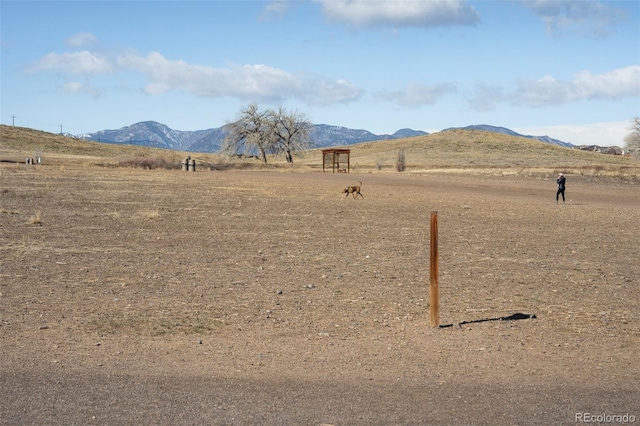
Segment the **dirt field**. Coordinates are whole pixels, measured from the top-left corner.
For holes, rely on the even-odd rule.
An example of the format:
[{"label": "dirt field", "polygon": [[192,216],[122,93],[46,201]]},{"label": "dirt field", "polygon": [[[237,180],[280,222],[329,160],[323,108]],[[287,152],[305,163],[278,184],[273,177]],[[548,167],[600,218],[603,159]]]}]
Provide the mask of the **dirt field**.
[{"label": "dirt field", "polygon": [[[566,205],[556,205],[554,176],[366,173],[358,174],[286,173],[264,171],[186,172],[0,163],[0,424],[213,424],[333,424],[575,424],[577,419],[605,420],[609,416],[626,415],[640,424],[640,262],[640,183],[632,181],[568,175]],[[429,219],[431,211],[438,211],[440,266],[440,328],[429,327]],[[361,179],[364,199],[345,198],[339,191]]]}]

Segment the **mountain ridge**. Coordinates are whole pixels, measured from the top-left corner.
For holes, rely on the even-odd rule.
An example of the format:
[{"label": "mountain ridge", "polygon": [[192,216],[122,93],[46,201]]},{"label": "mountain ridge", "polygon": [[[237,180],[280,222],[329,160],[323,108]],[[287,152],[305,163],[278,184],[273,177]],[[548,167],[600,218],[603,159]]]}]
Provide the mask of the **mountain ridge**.
[{"label": "mountain ridge", "polygon": [[[105,143],[138,145],[182,151],[203,152],[217,152],[220,148],[224,139],[225,131],[225,126],[208,129],[192,131],[185,131],[175,130],[162,123],[154,121],[142,121],[119,129],[101,130],[94,133],[87,133],[75,136],[82,139]],[[311,138],[315,147],[319,148],[350,145],[365,142],[406,138],[430,134],[424,131],[407,128],[400,129],[394,133],[378,135],[363,129],[355,129],[325,124],[312,124]],[[523,135],[506,128],[482,124],[463,127],[455,127],[441,130],[445,131],[457,129],[486,131],[533,139],[548,143],[566,147],[574,147],[570,143],[544,136]]]},{"label": "mountain ridge", "polygon": [[544,142],[566,147],[574,147],[573,144],[556,139],[550,137],[545,135],[541,136],[526,135],[520,134],[510,129],[502,127],[484,124],[478,125],[472,125],[464,127],[455,127],[442,130],[443,131],[458,129],[467,130],[479,130],[497,133],[501,133],[513,136],[521,137],[538,140]]}]

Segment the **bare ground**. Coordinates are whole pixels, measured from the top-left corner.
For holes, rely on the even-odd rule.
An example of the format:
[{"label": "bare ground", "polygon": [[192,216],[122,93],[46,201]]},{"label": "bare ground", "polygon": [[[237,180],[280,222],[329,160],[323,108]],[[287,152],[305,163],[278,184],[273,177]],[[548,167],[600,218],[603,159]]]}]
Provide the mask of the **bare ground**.
[{"label": "bare ground", "polygon": [[[282,173],[263,171],[189,173],[64,166],[0,164],[0,424],[572,424],[579,413],[640,416],[640,337],[638,224],[640,220],[640,185],[630,180],[568,176],[567,205],[555,205],[555,180],[550,176],[446,174],[358,174]],[[429,212],[439,211],[441,328],[429,327]],[[343,197],[340,188],[362,180],[364,200]]]}]

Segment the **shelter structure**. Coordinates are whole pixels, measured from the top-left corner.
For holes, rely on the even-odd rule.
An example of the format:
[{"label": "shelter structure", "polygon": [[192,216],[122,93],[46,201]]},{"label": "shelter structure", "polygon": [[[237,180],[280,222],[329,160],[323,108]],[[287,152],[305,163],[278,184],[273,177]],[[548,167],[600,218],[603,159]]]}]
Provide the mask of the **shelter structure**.
[{"label": "shelter structure", "polygon": [[328,149],[322,150],[323,158],[323,173],[330,167],[333,173],[337,172],[340,173],[342,172],[347,173],[350,171],[350,149],[337,148]]}]

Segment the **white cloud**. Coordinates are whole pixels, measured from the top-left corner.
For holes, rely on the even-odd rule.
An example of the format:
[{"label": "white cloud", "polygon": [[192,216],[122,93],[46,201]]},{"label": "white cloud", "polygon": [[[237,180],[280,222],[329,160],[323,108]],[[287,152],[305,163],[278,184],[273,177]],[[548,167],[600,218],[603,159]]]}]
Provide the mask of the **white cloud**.
[{"label": "white cloud", "polygon": [[518,82],[516,91],[510,95],[512,103],[517,104],[523,103],[533,107],[561,104],[585,100],[602,99],[618,99],[628,97],[640,97],[640,64],[610,71],[602,74],[593,74],[588,71],[582,71],[575,75],[573,81],[566,81],[558,80],[550,76],[545,76],[537,80]]},{"label": "white cloud", "polygon": [[[175,89],[200,97],[232,97],[244,100],[257,101],[280,102],[286,99],[295,98],[312,105],[320,106],[355,101],[362,96],[364,91],[349,81],[313,74],[293,74],[281,69],[262,64],[239,65],[231,64],[224,68],[216,68],[168,59],[158,52],[151,52],[145,55],[134,53],[124,54],[112,60],[106,56],[86,51],[70,53],[49,53],[31,66],[27,71],[32,73],[54,71],[67,76],[82,75],[88,78],[107,73],[132,72],[141,74],[146,80],[143,90],[150,95],[159,95]],[[87,93],[95,96],[95,92],[83,90],[76,83],[70,82],[63,90],[68,93]]]},{"label": "white cloud", "polygon": [[546,30],[549,35],[557,35],[564,32],[568,32],[587,36],[592,35],[605,36],[615,30],[615,24],[625,20],[627,16],[625,11],[610,6],[602,2],[597,1],[571,0],[560,1],[556,0],[522,0],[522,4],[529,8],[542,19],[546,26]]},{"label": "white cloud", "polygon": [[395,102],[400,106],[414,108],[424,105],[430,105],[436,103],[439,99],[445,95],[457,92],[455,85],[451,83],[440,83],[435,85],[409,84],[401,90],[395,91],[381,91],[374,94],[374,98],[379,100]]},{"label": "white cloud", "polygon": [[315,105],[325,105],[352,101],[361,96],[362,91],[352,84],[344,80],[336,80],[321,76],[305,76],[292,74],[284,70],[261,64],[253,65],[231,65],[227,68],[215,68],[187,63],[181,60],[171,60],[164,58],[159,52],[152,52],[144,56],[129,54],[118,58],[118,63],[123,69],[140,72],[148,78],[149,82],[145,87],[145,91],[150,94],[160,94],[170,90],[181,90],[197,96],[210,97],[227,96],[250,100],[280,101],[287,98],[297,98]]},{"label": "white cloud", "polygon": [[72,46],[84,46],[94,44],[97,40],[95,36],[89,33],[79,33],[70,37],[65,41],[67,45]]},{"label": "white cloud", "polygon": [[487,111],[495,109],[496,104],[508,102],[513,105],[526,105],[533,108],[555,105],[559,105],[588,100],[615,100],[634,97],[640,97],[640,65],[635,65],[599,74],[594,74],[589,71],[582,71],[576,74],[571,81],[560,80],[548,75],[535,80],[521,80],[516,82],[516,90],[506,93],[499,87],[479,84],[476,88],[474,95],[468,99],[469,106],[476,111]]},{"label": "white cloud", "polygon": [[64,93],[71,94],[89,95],[95,98],[99,98],[101,96],[101,92],[96,88],[87,83],[73,82],[67,82],[58,88],[59,91]]},{"label": "white cloud", "polygon": [[324,14],[331,19],[359,27],[376,26],[384,26],[396,28],[405,26],[414,27],[437,27],[461,25],[474,26],[480,22],[480,17],[474,8],[462,0],[414,1],[382,0],[315,0],[323,6]]},{"label": "white cloud", "polygon": [[260,16],[261,20],[282,19],[291,6],[291,1],[269,1],[265,6]]},{"label": "white cloud", "polygon": [[169,60],[157,52],[151,52],[145,56],[133,55],[122,56],[118,60],[119,64],[126,69],[137,71],[147,76],[150,82],[146,87],[146,91],[151,94],[159,94],[171,90],[181,90],[198,96],[211,97],[223,96],[258,97],[263,96],[273,89],[274,82],[286,80],[286,73],[261,65],[251,66],[234,66],[229,69],[219,69],[198,65],[189,64],[181,60]]},{"label": "white cloud", "polygon": [[30,72],[45,71],[58,71],[65,74],[80,75],[97,75],[112,72],[113,68],[110,62],[105,56],[87,51],[79,51],[81,52],[65,53],[61,54],[55,53],[49,53],[35,63],[28,69]]},{"label": "white cloud", "polygon": [[499,86],[495,86],[482,83],[478,83],[474,89],[473,95],[467,95],[467,102],[472,110],[483,112],[490,111],[495,111],[497,103],[504,101],[503,89]]},{"label": "white cloud", "polygon": [[326,106],[334,104],[345,104],[357,100],[363,95],[364,91],[349,81],[342,79],[335,80],[327,77],[316,75],[301,75],[298,81],[297,96],[305,102],[311,105],[318,106]]},{"label": "white cloud", "polygon": [[613,70],[609,72],[601,74],[593,74],[588,71],[583,71],[577,74],[575,80],[575,84],[583,90],[584,97],[589,98],[611,98],[613,99],[625,97],[640,97],[640,65],[637,65]]},{"label": "white cloud", "polygon": [[624,137],[629,133],[630,121],[618,121],[614,122],[608,122],[594,123],[583,125],[565,125],[543,126],[517,127],[511,129],[521,134],[541,136],[546,135],[559,140],[577,145],[619,146],[624,147]]}]

